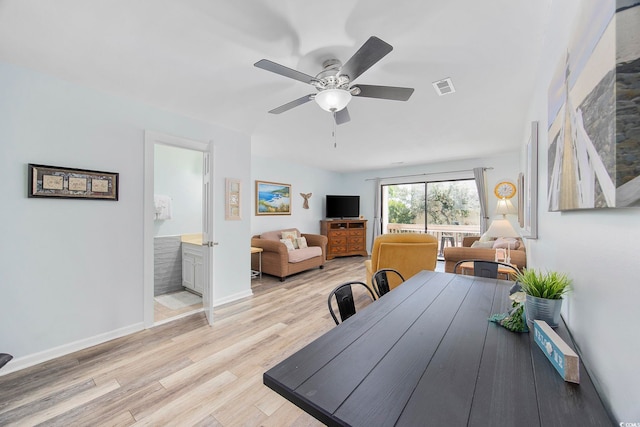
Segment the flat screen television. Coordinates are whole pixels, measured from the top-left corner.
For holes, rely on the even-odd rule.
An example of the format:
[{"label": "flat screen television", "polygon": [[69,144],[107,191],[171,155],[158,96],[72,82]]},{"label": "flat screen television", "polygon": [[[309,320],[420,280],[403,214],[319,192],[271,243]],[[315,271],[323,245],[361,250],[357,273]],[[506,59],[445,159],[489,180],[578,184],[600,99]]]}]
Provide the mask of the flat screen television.
[{"label": "flat screen television", "polygon": [[354,195],[326,195],[326,218],[358,218],[360,214],[360,196]]}]

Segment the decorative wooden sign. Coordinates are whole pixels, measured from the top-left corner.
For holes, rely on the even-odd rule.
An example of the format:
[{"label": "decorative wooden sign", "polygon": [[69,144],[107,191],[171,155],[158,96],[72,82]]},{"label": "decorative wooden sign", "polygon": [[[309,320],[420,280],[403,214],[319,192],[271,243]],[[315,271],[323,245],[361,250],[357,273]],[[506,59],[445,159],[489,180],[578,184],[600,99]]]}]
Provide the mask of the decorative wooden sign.
[{"label": "decorative wooden sign", "polygon": [[564,379],[566,381],[575,383],[579,383],[579,357],[546,322],[538,320],[534,320],[534,340],[554,367]]}]

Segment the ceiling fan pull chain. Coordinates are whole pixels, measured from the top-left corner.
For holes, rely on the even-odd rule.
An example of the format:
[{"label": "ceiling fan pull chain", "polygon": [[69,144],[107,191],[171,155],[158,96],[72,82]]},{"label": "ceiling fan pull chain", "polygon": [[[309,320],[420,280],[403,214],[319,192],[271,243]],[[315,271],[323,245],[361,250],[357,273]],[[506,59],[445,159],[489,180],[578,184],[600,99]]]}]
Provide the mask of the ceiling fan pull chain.
[{"label": "ceiling fan pull chain", "polygon": [[337,148],[337,144],[336,125],[336,112],[335,109],[332,113],[333,117],[333,129],[332,136],[334,140],[334,148]]}]

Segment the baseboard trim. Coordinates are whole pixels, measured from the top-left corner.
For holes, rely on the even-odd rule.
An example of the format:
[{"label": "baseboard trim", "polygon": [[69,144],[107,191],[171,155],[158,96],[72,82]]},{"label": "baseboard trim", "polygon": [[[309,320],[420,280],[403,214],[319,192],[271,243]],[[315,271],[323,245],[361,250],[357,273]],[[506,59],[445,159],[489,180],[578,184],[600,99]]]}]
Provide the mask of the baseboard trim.
[{"label": "baseboard trim", "polygon": [[144,323],[140,322],[129,326],[63,345],[37,353],[13,359],[0,370],[0,376],[2,376],[63,356],[118,338],[137,332],[144,330]]},{"label": "baseboard trim", "polygon": [[[118,338],[140,331],[145,329],[144,323],[141,322],[136,324],[77,341],[50,349],[37,353],[13,359],[0,370],[0,376],[2,376],[63,356]],[[248,290],[215,300],[213,306],[216,307],[230,303],[253,295],[252,290]],[[160,322],[153,325],[156,326],[165,322]],[[186,315],[194,314],[193,312],[185,314]],[[176,319],[174,318],[167,321]]]}]

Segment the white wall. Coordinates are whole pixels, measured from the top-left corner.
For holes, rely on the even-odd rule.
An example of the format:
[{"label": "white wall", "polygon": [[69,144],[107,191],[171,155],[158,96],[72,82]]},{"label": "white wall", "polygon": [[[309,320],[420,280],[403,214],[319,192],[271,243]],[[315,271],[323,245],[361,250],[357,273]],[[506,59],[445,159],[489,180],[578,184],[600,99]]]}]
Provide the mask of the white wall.
[{"label": "white wall", "polygon": [[[252,219],[251,202],[251,192],[247,190],[251,187],[251,149],[250,138],[232,131],[218,128],[212,139],[215,145],[214,182],[216,197],[214,216],[214,240],[219,243],[214,250],[214,264],[215,286],[213,299],[214,305],[234,300],[251,294],[251,284],[250,269],[251,261],[250,246]],[[240,180],[242,185],[241,202],[241,220],[225,220],[225,178],[231,178]]]},{"label": "white wall", "polygon": [[581,351],[583,364],[587,367],[607,404],[612,410],[618,422],[640,422],[640,364],[638,360],[640,353],[640,319],[638,305],[640,294],[637,265],[637,243],[640,239],[639,212],[636,208],[555,212],[547,212],[547,148],[549,141],[546,131],[548,127],[547,112],[547,91],[553,70],[566,53],[571,25],[580,15],[579,0],[553,2],[546,54],[542,59],[540,77],[532,104],[530,119],[539,121],[539,239],[528,241],[528,265],[535,267],[567,272],[573,280],[573,291],[566,300],[563,315]]},{"label": "white wall", "polygon": [[[240,294],[250,290],[248,241],[250,237],[250,220],[248,208],[243,209],[243,221],[224,221],[224,176],[232,176],[248,182],[250,177],[250,138],[211,124],[183,117],[128,100],[81,87],[39,73],[0,62],[0,180],[3,190],[1,217],[3,243],[0,247],[0,351],[13,354],[16,359],[3,368],[3,373],[79,348],[143,328],[143,136],[146,129],[203,141],[214,140],[216,145],[216,237],[224,250],[216,251],[216,297]],[[120,176],[120,201],[30,199],[26,197],[27,163],[33,163],[118,172]],[[243,205],[248,206],[248,194]]]},{"label": "white wall", "polygon": [[[276,159],[257,156],[253,156],[251,171],[251,214],[252,218],[251,225],[252,234],[259,234],[263,232],[285,228],[296,228],[305,233],[320,233],[320,220],[324,219],[325,213],[325,194],[347,194],[342,192],[342,175],[337,173],[287,162]],[[288,184],[292,185],[291,202],[291,215],[265,215],[259,216],[255,215],[255,180]],[[304,200],[299,193],[314,193],[309,200],[309,209],[302,209]]]},{"label": "white wall", "polygon": [[[368,220],[367,241],[367,247],[370,251],[372,240],[372,227],[371,223],[374,217],[375,191],[375,178],[385,178],[399,176],[416,175],[419,180],[421,174],[430,174],[422,178],[432,179],[439,174],[447,179],[456,176],[445,172],[458,171],[467,171],[477,167],[493,168],[485,172],[488,196],[489,216],[493,217],[497,201],[493,191],[494,185],[501,181],[506,180],[516,183],[520,168],[520,153],[515,151],[501,155],[483,158],[430,164],[415,166],[400,167],[391,169],[385,169],[346,174],[340,188],[347,194],[359,194],[361,198],[361,213]],[[512,200],[514,206],[518,206],[515,196]]]},{"label": "white wall", "polygon": [[168,220],[154,220],[154,236],[166,236],[196,233],[200,233],[202,229],[202,172],[203,156],[202,152],[160,144],[156,144],[154,152],[155,156],[154,163],[154,190],[156,194],[170,196],[172,201],[172,218]]}]

